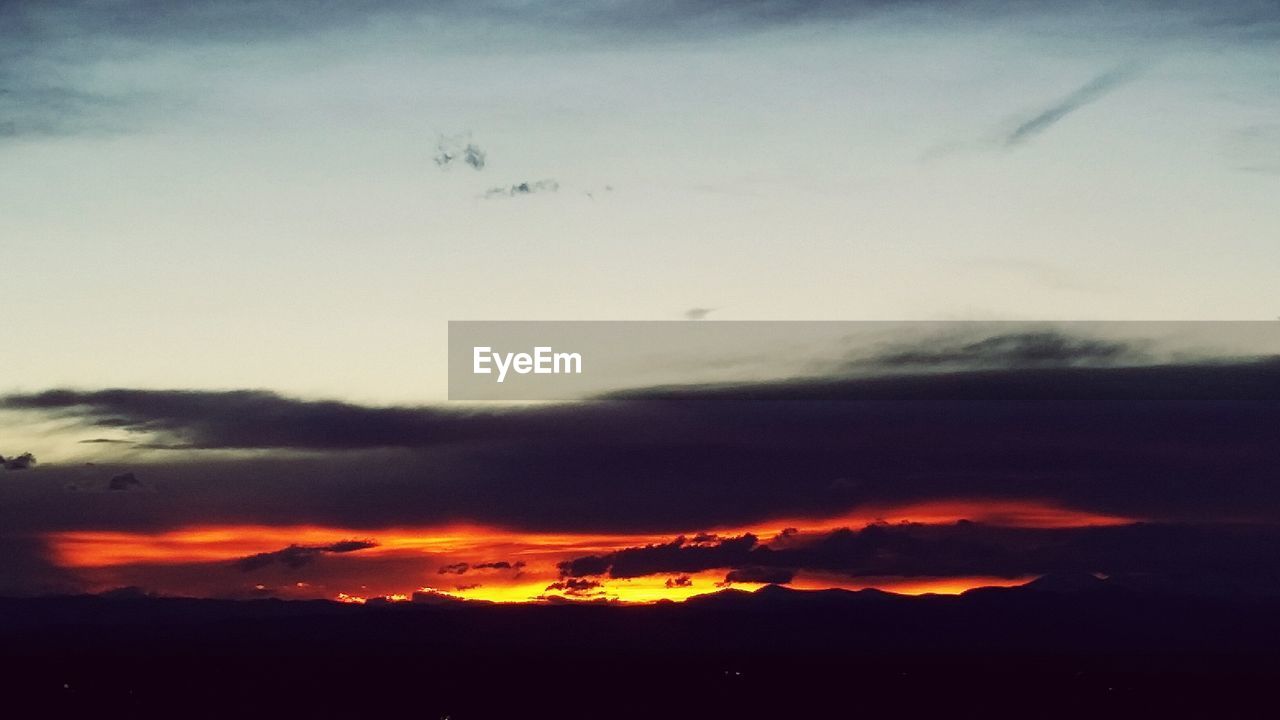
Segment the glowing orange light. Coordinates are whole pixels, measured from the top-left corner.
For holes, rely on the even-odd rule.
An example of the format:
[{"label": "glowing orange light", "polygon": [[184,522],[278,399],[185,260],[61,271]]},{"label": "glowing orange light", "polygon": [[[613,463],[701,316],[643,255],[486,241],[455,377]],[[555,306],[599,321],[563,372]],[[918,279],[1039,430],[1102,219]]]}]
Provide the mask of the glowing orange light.
[{"label": "glowing orange light", "polygon": [[[602,555],[627,548],[672,542],[675,533],[578,533],[528,532],[466,523],[438,526],[371,529],[315,526],[196,526],[146,533],[107,531],[69,531],[46,535],[51,558],[59,566],[84,573],[133,571],[141,573],[151,568],[223,563],[235,573],[235,560],[296,545],[322,547],[353,538],[372,538],[376,546],[338,555],[344,562],[376,568],[378,562],[398,563],[394,574],[380,575],[362,572],[352,585],[360,595],[337,594],[340,602],[365,603],[369,597],[398,602],[411,600],[404,588],[418,586],[423,575],[456,581],[439,589],[421,588],[418,592],[498,602],[529,602],[554,596],[568,600],[634,602],[679,600],[722,589],[726,569],[626,579],[592,577],[581,587],[555,587],[561,576],[556,564],[589,555]],[[800,536],[821,534],[845,527],[856,529],[875,523],[951,524],[964,520],[1005,527],[1060,528],[1126,524],[1136,519],[1079,511],[1035,501],[954,500],[868,508],[826,518],[781,518],[759,523],[708,528],[701,531],[723,537],[754,533],[765,543],[784,529],[794,529]],[[790,586],[803,589],[841,588],[854,590],[872,587],[905,594],[956,593],[979,586],[1020,584],[1034,578],[953,577],[949,578],[859,578],[801,573]],[[333,591],[309,576],[310,583],[291,579],[276,587],[288,588],[291,597],[324,597]],[[406,563],[420,568],[418,578],[405,578]],[[441,569],[465,563],[467,567],[455,576]],[[761,584],[733,584],[735,588],[754,590]]]}]

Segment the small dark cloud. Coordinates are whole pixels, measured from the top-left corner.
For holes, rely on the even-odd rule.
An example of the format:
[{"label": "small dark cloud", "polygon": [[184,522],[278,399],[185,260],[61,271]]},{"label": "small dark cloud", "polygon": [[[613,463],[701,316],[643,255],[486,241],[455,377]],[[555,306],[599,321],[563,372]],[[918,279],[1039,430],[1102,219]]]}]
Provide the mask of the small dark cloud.
[{"label": "small dark cloud", "polygon": [[37,464],[37,460],[32,453],[27,452],[17,456],[6,458],[0,455],[0,464],[6,470],[14,471],[27,469]]},{"label": "small dark cloud", "polygon": [[441,136],[437,143],[436,153],[432,158],[437,166],[446,169],[456,162],[461,162],[475,170],[483,170],[487,160],[487,153],[470,139],[470,132],[451,137]]},{"label": "small dark cloud", "polygon": [[678,588],[691,587],[693,584],[692,579],[687,575],[681,575],[667,578],[664,584],[668,588]]},{"label": "small dark cloud", "polygon": [[140,487],[141,483],[132,471],[111,477],[107,488],[112,491],[125,491],[134,488]]},{"label": "small dark cloud", "polygon": [[333,544],[304,546],[295,544],[277,551],[256,554],[242,558],[235,563],[243,571],[254,571],[278,563],[290,568],[298,568],[307,565],[323,554],[345,554],[375,547],[377,543],[370,540],[345,540]]},{"label": "small dark cloud", "polygon": [[437,574],[454,574],[461,575],[469,572],[489,570],[521,570],[526,566],[524,561],[509,562],[505,561],[496,561],[472,564],[463,562],[444,565],[437,570]]},{"label": "small dark cloud", "polygon": [[497,561],[495,562],[480,563],[472,566],[473,570],[501,570],[522,569],[525,565],[525,561],[517,561],[513,563],[506,561]]},{"label": "small dark cloud", "polygon": [[685,311],[684,315],[687,320],[701,320],[705,318],[717,308],[694,307]]},{"label": "small dark cloud", "polygon": [[503,187],[494,187],[485,192],[484,198],[514,197],[549,192],[556,192],[559,188],[559,183],[552,179],[545,179],[531,182],[523,182]]},{"label": "small dark cloud", "polygon": [[1024,143],[1041,134],[1070,114],[1100,99],[1131,78],[1134,73],[1133,68],[1126,67],[1100,74],[1081,87],[1019,124],[1004,139],[1003,144],[1007,147],[1013,147]]},{"label": "small dark cloud", "polygon": [[586,596],[600,593],[601,582],[579,578],[567,578],[553,583],[552,583],[545,588],[546,591],[560,591],[567,595],[576,596]]},{"label": "small dark cloud", "polygon": [[133,441],[103,438],[94,438],[92,439],[88,439],[77,441],[81,444],[126,444],[131,445],[135,444]]}]

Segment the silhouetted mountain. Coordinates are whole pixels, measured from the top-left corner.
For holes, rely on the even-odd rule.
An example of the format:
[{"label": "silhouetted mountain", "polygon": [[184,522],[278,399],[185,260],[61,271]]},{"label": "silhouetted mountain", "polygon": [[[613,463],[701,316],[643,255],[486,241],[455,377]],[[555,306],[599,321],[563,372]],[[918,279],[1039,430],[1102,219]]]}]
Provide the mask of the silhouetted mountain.
[{"label": "silhouetted mountain", "polygon": [[734,589],[727,589],[691,598],[684,602],[691,607],[735,607],[766,608],[782,610],[819,607],[834,607],[860,604],[906,597],[874,589],[852,591],[840,589],[800,590],[774,584],[765,586],[753,592]]},{"label": "silhouetted mountain", "polygon": [[1209,701],[1220,716],[1230,700],[1268,691],[1280,676],[1280,599],[1231,599],[1108,589],[1113,581],[1062,575],[1017,588],[986,589],[957,596],[904,596],[875,591],[802,591],[771,585],[754,593],[728,589],[682,602],[639,606],[586,603],[509,605],[451,601],[351,605],[331,602],[241,601],[146,597],[137,593],[0,600],[0,689],[12,707],[31,702],[48,716],[148,716],[219,717],[273,712],[279,717],[391,714],[399,716],[456,718],[601,712],[614,716],[810,716],[856,705],[860,713],[888,710],[913,716],[983,706],[983,715],[1106,715],[1108,710],[1146,714],[1172,702],[1180,714]]}]

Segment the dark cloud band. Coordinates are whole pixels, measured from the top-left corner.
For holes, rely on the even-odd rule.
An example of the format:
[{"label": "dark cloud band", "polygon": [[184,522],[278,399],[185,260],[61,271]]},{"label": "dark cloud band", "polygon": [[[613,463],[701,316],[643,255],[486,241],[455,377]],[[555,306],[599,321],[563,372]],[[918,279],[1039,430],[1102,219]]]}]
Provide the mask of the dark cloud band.
[{"label": "dark cloud band", "polygon": [[797,573],[807,571],[858,577],[919,577],[1065,575],[1098,574],[1113,578],[1114,584],[1195,592],[1243,592],[1265,594],[1280,592],[1280,528],[1274,525],[1142,523],[1116,526],[1044,529],[994,527],[968,522],[945,525],[874,525],[858,529],[842,529],[812,537],[783,536],[763,542],[750,535],[707,543],[691,543],[682,538],[668,544],[630,548],[599,556],[586,556],[560,565],[565,578],[611,577],[616,578],[726,570],[726,582],[789,583]]},{"label": "dark cloud band", "polygon": [[385,408],[296,400],[260,392],[63,391],[8,397],[3,404],[95,425],[108,423],[183,447],[267,451],[248,459],[182,451],[151,459],[145,472],[150,493],[121,493],[109,506],[101,495],[64,493],[61,488],[89,477],[102,485],[131,467],[72,468],[50,463],[5,477],[0,517],[11,528],[161,527],[203,522],[315,523],[361,528],[444,523],[465,519],[525,529],[691,531],[776,517],[828,515],[867,505],[889,505],[945,498],[1031,499],[1084,510],[1155,519],[1280,519],[1280,489],[1273,480],[1280,444],[1280,363],[1263,361],[1186,366],[991,370],[885,378],[634,392],[631,399],[477,412],[429,408]]}]

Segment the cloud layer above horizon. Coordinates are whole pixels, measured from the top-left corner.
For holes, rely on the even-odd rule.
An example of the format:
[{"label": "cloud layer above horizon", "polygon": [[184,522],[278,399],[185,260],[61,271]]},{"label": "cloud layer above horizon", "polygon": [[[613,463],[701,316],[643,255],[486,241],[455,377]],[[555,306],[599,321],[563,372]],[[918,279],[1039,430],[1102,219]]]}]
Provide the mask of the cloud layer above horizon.
[{"label": "cloud layer above horizon", "polygon": [[[93,464],[60,464],[56,456],[2,478],[0,512],[8,543],[31,558],[5,587],[40,586],[31,564],[46,557],[48,577],[97,577],[89,585],[156,582],[170,592],[183,587],[182,576],[210,561],[222,570],[194,583],[201,593],[219,576],[231,595],[264,572],[309,578],[285,584],[309,592],[316,579],[412,591],[445,566],[503,572],[486,590],[526,594],[575,578],[606,587],[557,587],[583,595],[620,591],[614,585],[693,576],[692,584],[777,581],[846,586],[870,578],[968,577],[1023,578],[1051,572],[1094,572],[1205,586],[1273,588],[1276,579],[1257,571],[1280,556],[1280,491],[1273,481],[1280,441],[1280,364],[1273,358],[1129,365],[1126,347],[1042,334],[912,350],[901,346],[882,357],[892,365],[940,364],[947,369],[863,377],[839,375],[733,386],[663,388],[572,404],[488,408],[384,407],[294,399],[262,391],[63,390],[4,397],[0,407],[53,421],[67,438],[111,439]],[[484,584],[458,581],[476,594]]]}]

